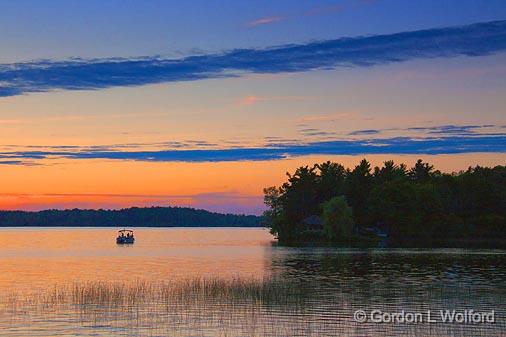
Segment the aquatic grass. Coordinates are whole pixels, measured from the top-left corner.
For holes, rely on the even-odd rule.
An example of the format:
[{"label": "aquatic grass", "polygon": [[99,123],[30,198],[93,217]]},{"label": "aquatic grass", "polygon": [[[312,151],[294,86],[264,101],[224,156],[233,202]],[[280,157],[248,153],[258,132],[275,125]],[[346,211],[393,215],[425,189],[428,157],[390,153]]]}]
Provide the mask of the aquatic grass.
[{"label": "aquatic grass", "polygon": [[[151,281],[138,280],[119,282],[93,281],[58,285],[46,290],[30,294],[11,294],[1,299],[9,300],[13,308],[9,315],[2,316],[0,311],[0,320],[12,320],[12,325],[33,321],[49,321],[68,320],[74,324],[95,329],[128,329],[144,336],[168,335],[173,336],[201,335],[230,336],[321,336],[389,335],[416,336],[422,335],[437,336],[457,335],[491,337],[499,336],[506,328],[502,319],[493,326],[482,325],[462,327],[457,325],[396,325],[356,324],[351,315],[355,310],[364,309],[369,312],[374,309],[393,312],[400,309],[416,312],[442,308],[465,308],[472,297],[478,297],[481,309],[495,309],[493,297],[504,298],[504,289],[498,288],[492,291],[488,288],[472,290],[467,283],[458,281],[447,284],[436,282],[414,287],[410,282],[402,283],[376,279],[374,283],[358,282],[336,283],[302,282],[280,277],[262,278],[239,278],[223,279],[216,277],[195,277],[181,280]],[[504,317],[504,311],[497,307],[499,317]]]},{"label": "aquatic grass", "polygon": [[226,279],[216,278],[195,277],[190,279],[159,282],[139,280],[128,282],[115,282],[97,281],[75,282],[70,284],[56,285],[50,289],[29,294],[10,294],[1,302],[12,307],[37,307],[41,309],[49,309],[61,305],[72,305],[84,308],[92,306],[118,308],[130,308],[146,304],[162,304],[168,306],[200,304],[207,303],[215,305],[221,303],[231,304],[236,303],[255,303],[265,305],[291,306],[296,307],[311,293],[310,289],[303,284],[278,278],[267,278],[263,279],[249,278],[236,278]]},{"label": "aquatic grass", "polygon": [[284,313],[289,314],[305,308],[304,304],[312,292],[302,283],[280,278],[236,278],[226,279],[215,277],[193,277],[193,278],[162,281],[149,281],[139,280],[119,282],[99,281],[88,281],[57,285],[45,290],[37,289],[30,293],[9,293],[0,295],[0,320],[35,320],[46,319],[50,321],[64,315],[78,324],[86,324],[92,326],[108,325],[126,327],[134,329],[155,329],[162,326],[170,329],[171,335],[177,336],[191,325],[193,331],[221,330],[221,335],[226,335],[231,331],[243,331],[245,335],[255,335],[260,326],[268,329],[269,323],[265,321],[265,315]]}]

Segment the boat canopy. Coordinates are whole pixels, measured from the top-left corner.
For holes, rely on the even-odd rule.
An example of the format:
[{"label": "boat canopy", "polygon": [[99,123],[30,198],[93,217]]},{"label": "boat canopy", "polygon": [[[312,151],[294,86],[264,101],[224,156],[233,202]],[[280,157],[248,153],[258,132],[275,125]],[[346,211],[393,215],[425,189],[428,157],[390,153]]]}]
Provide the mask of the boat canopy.
[{"label": "boat canopy", "polygon": [[117,232],[121,234],[122,233],[132,233],[133,235],[133,230],[129,230],[124,229],[120,230]]}]

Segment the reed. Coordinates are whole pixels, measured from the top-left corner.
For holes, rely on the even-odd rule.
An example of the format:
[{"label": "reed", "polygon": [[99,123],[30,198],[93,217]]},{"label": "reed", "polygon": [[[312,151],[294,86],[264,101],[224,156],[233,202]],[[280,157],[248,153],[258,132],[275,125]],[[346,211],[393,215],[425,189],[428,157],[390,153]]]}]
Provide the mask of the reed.
[{"label": "reed", "polygon": [[[237,278],[227,279],[198,277],[183,280],[155,281],[106,282],[100,281],[80,282],[55,286],[50,289],[31,294],[9,294],[0,300],[7,310],[0,309],[0,322],[9,322],[12,326],[28,324],[33,321],[42,322],[67,322],[91,331],[105,331],[110,328],[131,331],[132,335],[153,336],[162,335],[187,336],[190,330],[193,335],[234,336],[355,336],[357,332],[364,335],[389,336],[393,335],[412,336],[426,335],[433,336],[463,335],[477,337],[502,336],[506,328],[502,320],[493,326],[470,326],[422,324],[418,325],[357,324],[350,315],[358,308],[375,309],[392,312],[401,308],[414,312],[422,312],[433,308],[463,308],[473,295],[481,298],[483,309],[493,296],[505,296],[502,290],[463,291],[465,284],[439,285],[428,285],[414,290],[411,284],[393,283],[381,283],[380,287],[359,286],[355,284],[327,284],[315,282],[309,283],[274,277],[265,279],[247,278]],[[498,310],[498,317],[503,317],[504,311]]]},{"label": "reed", "polygon": [[246,303],[266,305],[300,306],[310,292],[310,288],[302,284],[278,278],[257,279],[253,278],[235,278],[229,279],[196,277],[191,279],[157,282],[140,280],[128,282],[110,282],[98,281],[78,282],[70,284],[57,285],[48,290],[38,292],[34,294],[14,295],[9,296],[11,305],[22,306],[38,307],[46,310],[61,305],[75,305],[83,308],[97,306],[104,308],[130,308],[146,304],[154,304],[170,306],[178,306],[207,303],[214,305],[218,303]]}]

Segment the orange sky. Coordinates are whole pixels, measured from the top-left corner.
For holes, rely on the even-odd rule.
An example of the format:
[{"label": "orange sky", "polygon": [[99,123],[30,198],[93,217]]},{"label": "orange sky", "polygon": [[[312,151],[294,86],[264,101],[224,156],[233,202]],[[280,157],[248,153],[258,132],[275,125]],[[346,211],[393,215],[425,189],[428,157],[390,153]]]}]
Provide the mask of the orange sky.
[{"label": "orange sky", "polygon": [[[0,198],[0,209],[35,209],[84,207],[95,208],[100,207],[111,208],[152,205],[179,205],[205,208],[220,211],[237,211],[249,213],[259,213],[263,207],[261,199],[263,187],[279,185],[286,180],[285,172],[292,172],[298,166],[333,160],[350,167],[358,163],[362,156],[311,156],[269,161],[249,161],[206,163],[189,163],[173,162],[163,163],[124,161],[84,160],[65,160],[46,165],[26,166],[6,166],[0,167],[2,182]],[[472,154],[423,156],[409,155],[371,155],[367,156],[373,165],[379,165],[388,158],[411,165],[420,157],[428,161],[443,171],[450,172],[465,169],[469,166],[480,165],[491,166],[506,163],[506,154],[496,154],[470,153]]]}]

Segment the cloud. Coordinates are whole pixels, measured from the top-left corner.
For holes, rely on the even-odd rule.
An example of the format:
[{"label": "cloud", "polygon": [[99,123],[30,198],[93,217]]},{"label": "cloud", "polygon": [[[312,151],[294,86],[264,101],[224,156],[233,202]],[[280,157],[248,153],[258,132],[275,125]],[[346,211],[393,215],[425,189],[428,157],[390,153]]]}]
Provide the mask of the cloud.
[{"label": "cloud", "polygon": [[424,132],[429,134],[440,135],[474,135],[472,134],[481,135],[485,134],[481,131],[484,129],[495,128],[498,126],[491,124],[486,124],[482,125],[447,125],[424,127],[410,127],[403,130],[411,131]]},{"label": "cloud", "polygon": [[368,129],[364,130],[360,130],[354,131],[349,133],[349,135],[368,135],[377,134],[381,132],[381,130],[371,129]]},{"label": "cloud", "polygon": [[0,160],[0,165],[26,165],[29,164],[21,160]]},{"label": "cloud", "polygon": [[494,124],[484,124],[482,125],[450,125],[428,126],[420,126],[401,128],[396,127],[392,128],[378,129],[369,129],[352,131],[347,134],[350,136],[371,135],[375,135],[389,131],[393,131],[400,132],[405,131],[414,132],[427,135],[431,135],[446,136],[455,135],[469,136],[474,135],[478,136],[489,135],[505,135],[500,132],[491,133],[489,132],[491,128],[496,129],[500,127]]},{"label": "cloud", "polygon": [[237,49],[224,52],[190,56],[178,59],[167,59],[156,57],[150,57],[130,59],[120,58],[86,60],[81,58],[61,61],[38,61],[0,65],[0,96],[11,96],[34,92],[45,92],[55,90],[95,90],[114,87],[176,82],[240,76],[244,74],[273,74],[328,69],[334,69],[338,67],[364,67],[424,58],[488,55],[506,50],[506,21],[497,21],[463,26],[424,30],[387,35],[371,36],[320,41],[304,44],[294,44],[262,49]]},{"label": "cloud", "polygon": [[245,25],[248,27],[255,27],[257,26],[270,24],[281,21],[285,19],[285,17],[279,16],[267,16],[269,17],[264,17],[257,19],[253,21],[247,22]]},{"label": "cloud", "polygon": [[469,125],[461,126],[449,125],[445,125],[447,126],[443,126],[435,128],[429,129],[429,133],[434,134],[470,134],[475,133],[474,129],[480,129],[488,126],[476,125]]},{"label": "cloud", "polygon": [[316,128],[304,128],[299,130],[300,133],[305,136],[312,136],[310,137],[319,136],[334,136],[337,134],[334,132],[330,132],[324,131],[320,129]]},{"label": "cloud", "polygon": [[277,160],[291,157],[311,155],[356,155],[379,154],[450,154],[480,152],[506,153],[506,134],[502,133],[495,136],[479,136],[475,135],[416,138],[409,137],[379,138],[363,140],[356,139],[346,140],[336,140],[309,142],[270,142],[262,147],[252,147],[209,149],[169,150],[136,151],[128,150],[106,150],[85,148],[81,149],[34,151],[17,151],[0,153],[0,159],[15,161],[28,161],[35,162],[42,159],[90,159],[123,160],[157,162],[216,162]]}]

